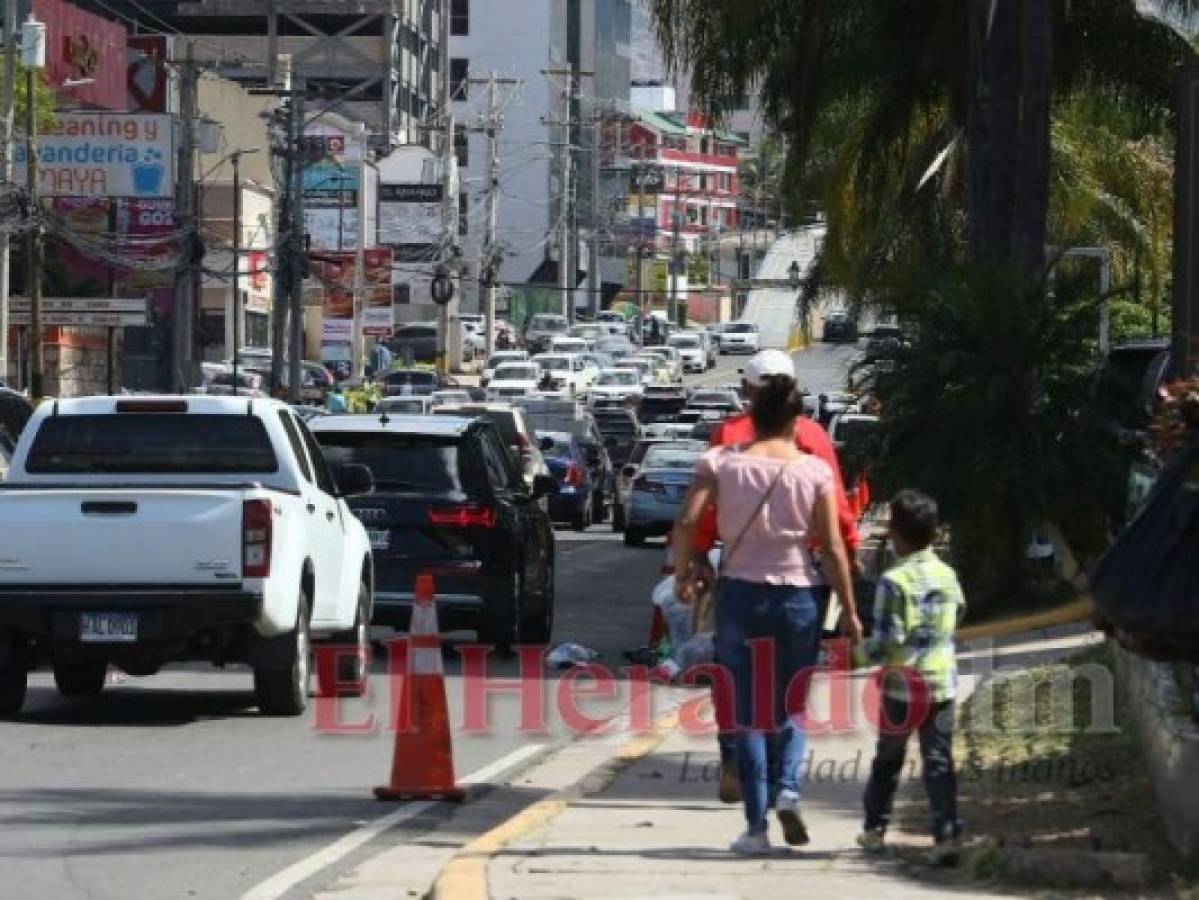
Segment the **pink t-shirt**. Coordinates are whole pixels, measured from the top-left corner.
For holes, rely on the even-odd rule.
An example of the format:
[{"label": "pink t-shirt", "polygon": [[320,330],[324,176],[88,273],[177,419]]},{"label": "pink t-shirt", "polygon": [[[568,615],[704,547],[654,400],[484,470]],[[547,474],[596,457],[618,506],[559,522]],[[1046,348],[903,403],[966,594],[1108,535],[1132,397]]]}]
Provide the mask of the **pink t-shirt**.
[{"label": "pink t-shirt", "polygon": [[[744,454],[738,447],[718,447],[703,454],[697,465],[697,474],[715,478],[717,485],[717,527],[726,552],[749,523],[749,528],[734,551],[724,563],[723,575],[757,583],[798,586],[810,586],[823,583],[814,563],[810,546],[815,534],[816,501],[833,488],[833,473],[826,462],[810,454],[791,461]],[[755,514],[762,497],[783,467],[785,471],[765,507]]]}]

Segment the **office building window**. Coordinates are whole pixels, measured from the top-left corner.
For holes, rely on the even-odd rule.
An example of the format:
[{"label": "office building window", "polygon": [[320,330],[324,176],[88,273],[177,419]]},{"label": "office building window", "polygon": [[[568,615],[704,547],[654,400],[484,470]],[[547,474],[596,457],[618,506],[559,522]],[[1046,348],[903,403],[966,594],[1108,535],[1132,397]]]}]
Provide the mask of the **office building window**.
[{"label": "office building window", "polygon": [[458,232],[459,236],[466,236],[468,233],[468,210],[469,202],[467,193],[461,192],[458,198]]},{"label": "office building window", "polygon": [[469,167],[469,141],[467,132],[460,127],[455,129],[454,138],[454,147],[458,165],[461,169]]},{"label": "office building window", "polygon": [[451,99],[457,101],[464,101],[468,99],[469,62],[466,58],[451,58],[450,63],[450,83]]},{"label": "office building window", "polygon": [[464,36],[469,35],[469,12],[470,4],[469,0],[451,0],[450,22],[451,34],[457,36]]}]

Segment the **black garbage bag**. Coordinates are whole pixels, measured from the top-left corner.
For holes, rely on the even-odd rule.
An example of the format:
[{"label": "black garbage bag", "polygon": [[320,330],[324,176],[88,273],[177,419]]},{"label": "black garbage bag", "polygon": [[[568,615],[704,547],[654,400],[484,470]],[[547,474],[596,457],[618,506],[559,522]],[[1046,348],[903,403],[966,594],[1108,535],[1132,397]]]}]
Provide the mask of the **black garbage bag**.
[{"label": "black garbage bag", "polygon": [[1195,437],[1169,460],[1156,481],[1143,508],[1099,562],[1092,579],[1092,590],[1097,609],[1097,623],[1115,636],[1130,650],[1154,659],[1199,662],[1199,436]]}]

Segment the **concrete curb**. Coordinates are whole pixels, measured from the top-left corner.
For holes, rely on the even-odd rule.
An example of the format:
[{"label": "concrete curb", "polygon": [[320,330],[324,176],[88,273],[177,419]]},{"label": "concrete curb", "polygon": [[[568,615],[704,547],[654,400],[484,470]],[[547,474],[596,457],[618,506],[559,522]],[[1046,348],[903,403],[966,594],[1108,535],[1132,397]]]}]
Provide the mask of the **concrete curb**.
[{"label": "concrete curb", "polygon": [[956,631],[956,640],[960,642],[990,638],[1007,637],[1027,632],[1085,621],[1093,616],[1095,608],[1092,598],[1086,595],[1055,609],[963,628]]},{"label": "concrete curb", "polygon": [[611,756],[570,786],[528,807],[460,849],[442,870],[428,896],[434,900],[489,900],[487,868],[492,858],[509,845],[556,818],[575,800],[596,795],[606,789],[625,768],[654,751],[678,725],[677,710],[655,723],[652,732],[635,738],[623,745]]}]

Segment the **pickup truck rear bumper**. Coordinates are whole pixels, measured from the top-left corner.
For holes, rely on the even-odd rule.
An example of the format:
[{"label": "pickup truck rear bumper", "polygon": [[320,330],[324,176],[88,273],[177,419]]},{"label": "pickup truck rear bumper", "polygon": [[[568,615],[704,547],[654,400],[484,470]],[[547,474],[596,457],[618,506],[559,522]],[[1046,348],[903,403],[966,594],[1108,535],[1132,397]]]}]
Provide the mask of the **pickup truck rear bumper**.
[{"label": "pickup truck rear bumper", "polygon": [[263,595],[243,590],[240,585],[221,587],[128,586],[108,585],[98,588],[86,586],[51,585],[34,587],[0,587],[0,628],[55,642],[78,642],[80,633],[80,614],[86,612],[128,612],[138,614],[137,643],[174,641],[208,629],[250,624],[259,621],[263,605]]}]

